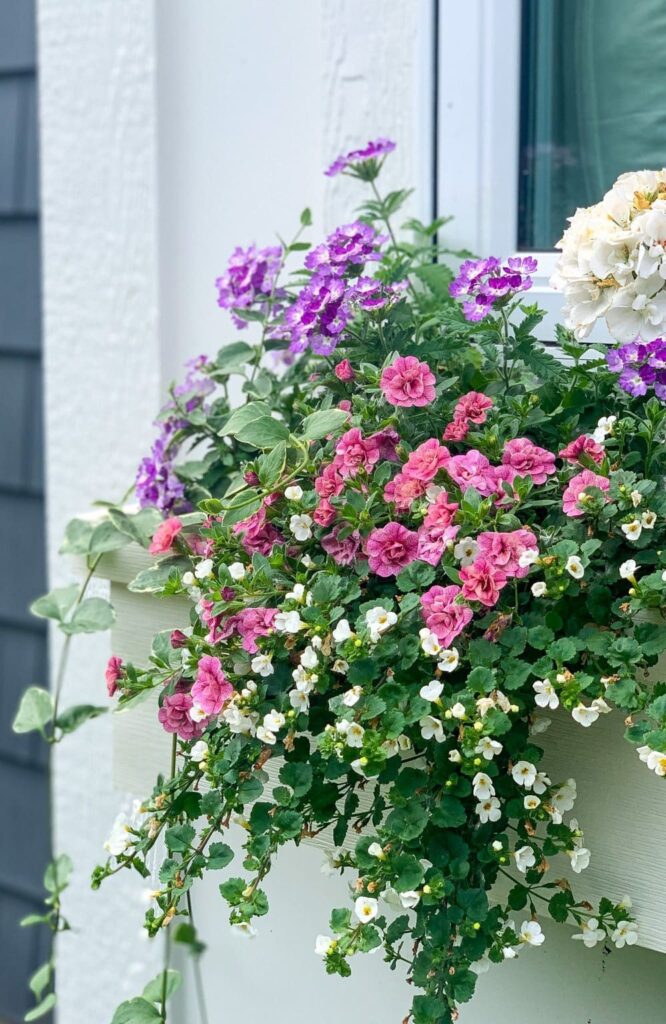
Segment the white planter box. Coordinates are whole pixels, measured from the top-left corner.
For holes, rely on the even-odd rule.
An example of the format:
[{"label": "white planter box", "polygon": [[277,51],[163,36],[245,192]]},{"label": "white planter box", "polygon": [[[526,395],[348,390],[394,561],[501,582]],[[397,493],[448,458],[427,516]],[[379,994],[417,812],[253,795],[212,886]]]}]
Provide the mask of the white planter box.
[{"label": "white planter box", "polygon": [[[663,866],[666,849],[666,784],[643,766],[632,746],[623,739],[624,724],[620,713],[603,716],[589,729],[583,729],[567,715],[554,715],[552,726],[542,739],[546,754],[544,766],[554,780],[576,779],[578,791],[575,814],[585,832],[585,844],[593,851],[590,867],[579,876],[571,875],[577,895],[595,903],[602,894],[618,900],[629,894],[639,923],[639,944],[646,948],[666,953],[666,885]],[[112,635],[112,652],[140,665],[146,662],[154,632],[189,624],[189,603],[180,599],[164,599],[129,592],[125,586],[139,571],[150,564],[150,555],[135,546],[104,556],[98,568],[98,575],[111,581],[111,600],[118,614]],[[114,785],[140,796],[150,791],[157,773],[168,769],[170,741],[157,722],[155,702],[149,702],[114,716]],[[333,848],[331,836],[323,832],[315,841],[318,846]],[[265,768],[276,780],[279,764],[269,761]],[[353,847],[356,838],[351,836],[348,846]]]}]

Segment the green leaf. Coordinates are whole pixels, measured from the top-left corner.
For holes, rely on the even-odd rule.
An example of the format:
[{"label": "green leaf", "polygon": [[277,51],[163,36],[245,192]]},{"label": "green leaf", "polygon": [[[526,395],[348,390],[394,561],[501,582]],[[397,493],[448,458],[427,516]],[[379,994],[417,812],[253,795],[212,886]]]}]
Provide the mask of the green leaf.
[{"label": "green leaf", "polygon": [[339,409],[329,409],[315,412],[305,418],[303,422],[300,437],[304,440],[318,440],[338,431],[348,421],[348,413]]},{"label": "green leaf", "polygon": [[75,584],[62,588],[56,588],[35,600],[30,606],[30,610],[33,615],[62,622],[73,606],[78,596],[79,587]]},{"label": "green leaf", "polygon": [[310,209],[306,207],[302,212],[300,216],[300,222],[302,226],[306,227],[311,226],[312,222],[312,213]]},{"label": "green leaf", "polygon": [[37,968],[29,980],[29,986],[36,999],[40,1000],[44,991],[48,986],[52,976],[52,967],[49,961]]},{"label": "green leaf", "polygon": [[444,795],[439,804],[432,811],[431,816],[431,820],[435,825],[446,828],[456,828],[465,823],[467,817],[463,803],[455,797],[448,795]]},{"label": "green leaf", "polygon": [[65,529],[65,534],[63,542],[60,548],[60,554],[77,554],[84,555],[88,552],[90,540],[94,529],[94,524],[89,520],[75,518],[68,523]]},{"label": "green leaf", "polygon": [[21,734],[37,730],[43,732],[46,724],[51,720],[53,712],[53,701],[50,693],[42,688],[30,687],[23,695],[12,727],[14,732]]},{"label": "green leaf", "polygon": [[242,341],[238,341],[230,344],[220,349],[217,355],[215,377],[225,377],[239,371],[238,370],[244,365],[251,361],[254,357],[256,353],[254,348],[250,345]]},{"label": "green leaf", "polygon": [[147,984],[142,993],[142,998],[152,1003],[156,1003],[161,1002],[165,990],[167,999],[180,988],[182,984],[182,976],[178,970],[168,969],[166,973],[166,991],[164,988],[164,972],[161,972]]},{"label": "green leaf", "polygon": [[161,560],[148,568],[140,571],[128,585],[128,590],[135,593],[154,593],[163,590],[174,570],[186,570],[190,564],[186,558],[178,556],[172,556]]},{"label": "green leaf", "polygon": [[526,906],[528,898],[528,890],[524,885],[517,884],[508,893],[507,901],[510,908],[514,910],[520,910]]},{"label": "green leaf", "polygon": [[227,866],[234,858],[234,852],[227,844],[220,842],[211,844],[209,852],[209,856],[206,867],[211,870],[220,870]]},{"label": "green leaf", "polygon": [[48,864],[44,876],[44,886],[47,891],[52,894],[58,894],[64,891],[68,886],[73,868],[71,858],[66,854],[62,854]]},{"label": "green leaf", "polygon": [[556,921],[562,923],[567,921],[569,909],[575,902],[574,897],[567,891],[560,891],[553,896],[550,900],[548,906],[550,916]]},{"label": "green leaf", "polygon": [[257,462],[257,471],[261,484],[266,488],[271,488],[279,479],[284,469],[286,458],[286,442],[281,441],[269,452],[262,455]]},{"label": "green leaf", "polygon": [[286,762],[280,770],[279,775],[280,781],[292,789],[296,797],[302,797],[308,792],[312,784],[313,772],[312,768],[309,764],[301,762]]},{"label": "green leaf", "polygon": [[432,583],[435,577],[435,571],[433,567],[424,562],[416,560],[400,572],[396,578],[396,582],[399,589],[403,592],[425,589]]},{"label": "green leaf", "polygon": [[72,706],[61,713],[55,721],[55,725],[65,734],[72,733],[88,720],[98,717],[107,712],[108,708],[101,706],[96,706],[85,704]]},{"label": "green leaf", "polygon": [[56,997],[55,993],[49,993],[41,1003],[27,1013],[24,1017],[25,1022],[35,1021],[46,1015],[56,1004]]},{"label": "green leaf", "polygon": [[412,1017],[414,1024],[444,1024],[447,1020],[451,1020],[450,1010],[446,1002],[442,999],[432,996],[419,995],[414,997],[412,1004]]},{"label": "green leaf", "polygon": [[412,801],[408,806],[395,808],[389,815],[386,822],[386,827],[400,838],[407,841],[417,838],[425,829],[429,819],[425,807],[418,801]]},{"label": "green leaf", "polygon": [[395,875],[394,887],[399,893],[416,889],[423,879],[424,870],[419,860],[413,854],[403,853],[392,858],[391,863],[391,868]]},{"label": "green leaf", "polygon": [[166,832],[165,837],[166,846],[169,852],[185,852],[190,849],[191,843],[196,833],[194,828],[188,824],[182,824],[170,827]]},{"label": "green leaf", "polygon": [[243,442],[259,448],[271,448],[280,442],[288,440],[289,432],[284,423],[272,417],[270,407],[263,402],[257,401],[247,403],[233,412],[220,432],[222,436],[232,436]]},{"label": "green leaf", "polygon": [[108,630],[115,621],[116,615],[113,606],[104,598],[93,597],[84,600],[79,604],[70,620],[62,625],[63,632],[67,634],[90,633]]},{"label": "green leaf", "polygon": [[229,527],[247,518],[259,509],[261,505],[261,497],[258,492],[249,488],[232,497],[223,515],[223,523],[225,527]]},{"label": "green leaf", "polygon": [[145,521],[142,519],[137,522],[138,516],[129,516],[121,510],[116,508],[108,508],[108,516],[112,524],[120,533],[124,534],[131,540],[143,547],[147,547],[153,530],[148,531],[144,525]]},{"label": "green leaf", "polygon": [[138,997],[122,1003],[117,1009],[113,1017],[111,1024],[152,1024],[163,1020],[162,1016],[152,1004],[141,997]]}]

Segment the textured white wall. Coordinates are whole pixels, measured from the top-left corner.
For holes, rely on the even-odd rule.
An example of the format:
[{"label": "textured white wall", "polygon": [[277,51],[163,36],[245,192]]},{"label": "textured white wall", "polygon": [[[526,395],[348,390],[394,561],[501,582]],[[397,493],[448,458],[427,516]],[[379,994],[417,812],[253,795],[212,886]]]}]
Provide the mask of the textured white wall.
[{"label": "textured white wall", "polygon": [[[73,574],[57,553],[65,522],[97,498],[118,499],[128,486],[139,458],[150,442],[152,419],[159,400],[160,368],[157,323],[156,171],[153,4],[148,0],[39,0],[39,15],[45,350],[48,535],[52,583],[62,583]],[[139,902],[140,878],[118,877],[96,895],[89,888],[90,870],[103,857],[102,843],[124,797],[112,790],[110,773],[111,723],[100,719],[67,740],[56,756],[54,821],[55,849],[70,852],[77,868],[65,909],[76,931],[60,939],[58,974],[61,1024],[108,1024],[113,1006],[125,995],[134,995],[145,974],[156,972],[159,949],[138,942],[143,909]],[[66,703],[99,702],[104,690],[103,669],[109,646],[108,636],[76,639],[64,697]],[[135,913],[137,927],[118,929],[119,914]]]}]

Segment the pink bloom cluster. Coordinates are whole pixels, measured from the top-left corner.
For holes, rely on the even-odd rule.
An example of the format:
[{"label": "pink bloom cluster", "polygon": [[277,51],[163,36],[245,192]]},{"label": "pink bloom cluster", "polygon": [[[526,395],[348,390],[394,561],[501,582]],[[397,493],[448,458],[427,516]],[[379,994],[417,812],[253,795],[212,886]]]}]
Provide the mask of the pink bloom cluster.
[{"label": "pink bloom cluster", "polygon": [[487,411],[493,407],[493,403],[491,399],[479,392],[472,391],[461,397],[454,409],[453,420],[446,427],[444,433],[444,440],[461,441],[466,437],[472,423],[478,425],[483,424],[487,418]]},{"label": "pink bloom cluster", "polygon": [[248,555],[257,552],[265,556],[270,554],[274,544],[284,544],[284,538],[280,531],[267,520],[266,508],[271,502],[266,498],[261,507],[249,517],[235,524],[232,528],[233,532],[241,536],[241,542]]},{"label": "pink bloom cluster", "polygon": [[423,594],[421,598],[422,611],[426,625],[437,637],[443,647],[449,647],[455,638],[462,632],[473,616],[472,610],[460,600],[461,594],[461,589],[454,585],[443,587],[436,584]]},{"label": "pink bloom cluster", "polygon": [[460,528],[452,523],[453,518],[459,507],[458,503],[450,502],[446,491],[441,491],[428,509],[423,523],[418,532],[419,543],[418,548],[418,558],[432,565],[437,565],[441,559],[447,546],[457,535]]},{"label": "pink bloom cluster", "polygon": [[409,455],[407,461],[400,471],[386,486],[384,492],[384,499],[395,504],[397,510],[403,512],[410,509],[414,501],[424,496],[428,486],[435,478],[440,469],[444,467],[450,457],[448,449],[439,443],[436,438],[431,438],[422,444]]},{"label": "pink bloom cluster", "polygon": [[194,705],[194,701],[188,683],[180,682],[177,686],[175,692],[164,697],[158,712],[158,719],[166,732],[178,735],[180,739],[187,741],[199,738],[208,724],[206,720],[198,721],[193,720],[190,713]]},{"label": "pink bloom cluster", "polygon": [[608,479],[589,470],[583,470],[582,472],[571,478],[563,494],[563,510],[570,518],[583,516],[585,511],[581,504],[581,500],[586,498],[588,488],[596,488],[604,492],[609,491],[610,483]]},{"label": "pink bloom cluster", "polygon": [[593,437],[583,434],[576,438],[558,453],[559,457],[573,464],[579,463],[581,453],[586,455],[599,465],[603,460],[605,454],[604,449]]},{"label": "pink bloom cluster", "polygon": [[217,715],[234,692],[232,684],[228,680],[222,670],[220,660],[210,655],[203,655],[197,666],[197,674],[191,693],[194,702],[209,716]]},{"label": "pink bloom cluster", "polygon": [[380,386],[386,401],[395,406],[402,407],[422,407],[428,405],[434,400],[436,379],[426,362],[420,362],[415,356],[399,356],[392,364],[383,370],[380,380]]},{"label": "pink bloom cluster", "polygon": [[384,527],[371,531],[366,542],[366,548],[370,571],[381,577],[389,577],[398,573],[418,557],[418,547],[419,539],[417,533],[396,522],[390,522]]},{"label": "pink bloom cluster", "polygon": [[160,554],[168,552],[171,548],[175,539],[184,526],[178,517],[170,517],[161,522],[155,531],[149,549],[149,553],[154,554]]},{"label": "pink bloom cluster", "polygon": [[[236,633],[241,636],[243,648],[250,653],[256,653],[258,649],[256,642],[258,638],[268,635],[272,629],[277,610],[264,607],[246,608],[235,614],[226,616],[220,613],[213,613],[214,602],[203,598],[200,604],[201,609],[200,614],[202,622],[208,627],[207,641],[212,644],[217,644]],[[223,599],[231,599],[234,595],[233,589],[229,595],[223,591]]]},{"label": "pink bloom cluster", "polygon": [[118,681],[122,678],[123,672],[123,662],[120,657],[112,655],[108,660],[105,672],[105,678],[108,696],[113,697],[117,691],[118,687]]}]

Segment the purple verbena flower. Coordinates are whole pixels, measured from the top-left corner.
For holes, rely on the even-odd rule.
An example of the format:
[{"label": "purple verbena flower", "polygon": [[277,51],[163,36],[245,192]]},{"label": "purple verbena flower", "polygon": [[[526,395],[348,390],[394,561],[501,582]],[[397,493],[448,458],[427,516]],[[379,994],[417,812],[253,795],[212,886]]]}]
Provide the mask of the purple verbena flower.
[{"label": "purple verbena flower", "polygon": [[338,227],[327,237],[326,241],[311,251],[305,259],[305,268],[315,271],[325,267],[335,273],[345,273],[352,265],[363,266],[366,262],[379,260],[381,256],[378,249],[387,239],[379,234],[372,226],[359,221]]},{"label": "purple verbena flower", "polygon": [[471,322],[477,322],[484,319],[490,313],[494,306],[518,293],[529,290],[534,285],[531,275],[537,270],[537,261],[532,257],[511,257],[503,264],[495,256],[483,259],[466,261],[461,264],[458,275],[450,286],[450,294],[455,298],[466,299],[463,303],[463,312],[466,319]]},{"label": "purple verbena flower", "polygon": [[619,374],[619,386],[633,397],[641,397],[646,395],[650,386],[654,386],[654,393],[659,400],[666,401],[666,340],[658,338],[646,343],[638,342],[630,342],[609,351],[606,357],[607,365],[612,372]]},{"label": "purple verbena flower", "polygon": [[324,173],[331,177],[351,169],[352,173],[371,181],[379,173],[380,167],[379,158],[386,156],[396,148],[396,143],[386,138],[379,138],[373,141],[368,142],[366,146],[360,149],[352,150],[345,154],[338,157],[328,168]]},{"label": "purple verbena flower", "polygon": [[254,244],[245,249],[237,247],[230,257],[227,271],[215,281],[218,292],[218,305],[222,308],[232,311],[232,318],[238,329],[247,327],[247,322],[235,315],[234,310],[248,310],[253,308],[265,311],[269,298],[274,295],[276,282],[282,261],[282,250],[280,246],[258,249]]}]

